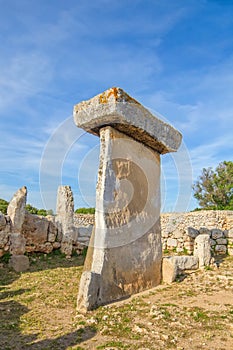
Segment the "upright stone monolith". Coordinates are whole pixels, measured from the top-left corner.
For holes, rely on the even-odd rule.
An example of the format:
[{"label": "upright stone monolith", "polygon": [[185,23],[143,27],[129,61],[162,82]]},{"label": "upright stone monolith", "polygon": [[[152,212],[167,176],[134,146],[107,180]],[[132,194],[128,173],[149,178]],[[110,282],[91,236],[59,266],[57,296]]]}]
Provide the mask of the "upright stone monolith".
[{"label": "upright stone monolith", "polygon": [[72,253],[73,243],[74,225],[73,221],[74,211],[74,205],[73,194],[70,186],[59,186],[58,189],[57,196],[56,219],[56,223],[59,231],[62,235],[61,244],[61,251],[68,257],[70,257]]},{"label": "upright stone monolith", "polygon": [[12,255],[8,265],[18,272],[23,272],[29,268],[29,260],[27,256],[24,256],[26,244],[26,240],[22,234],[22,227],[24,222],[25,216],[25,210],[27,195],[27,188],[24,186],[18,190],[14,195],[9,204],[7,209],[7,213],[10,218],[11,222],[11,232],[9,236],[10,246],[10,252]]},{"label": "upright stone monolith", "polygon": [[210,235],[208,234],[200,234],[195,238],[194,247],[194,256],[198,257],[199,261],[199,268],[202,268],[210,265],[211,257],[211,252]]},{"label": "upright stone monolith", "polygon": [[181,141],[180,133],[167,124],[155,117],[145,108],[119,88],[112,88],[88,101],[80,103],[74,107],[74,118],[77,125],[87,131],[100,136],[100,160],[96,193],[96,204],[95,225],[90,242],[84,269],[80,283],[78,298],[78,309],[85,312],[96,307],[131,295],[159,284],[161,279],[161,267],[162,255],[160,225],[160,154],[176,151]]}]

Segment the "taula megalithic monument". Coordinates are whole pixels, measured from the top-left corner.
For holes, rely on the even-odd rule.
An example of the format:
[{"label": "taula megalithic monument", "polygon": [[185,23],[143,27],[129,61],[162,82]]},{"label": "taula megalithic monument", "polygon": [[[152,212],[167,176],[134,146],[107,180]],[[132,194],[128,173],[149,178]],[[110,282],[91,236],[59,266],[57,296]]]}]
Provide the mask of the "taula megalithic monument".
[{"label": "taula megalithic monument", "polygon": [[84,312],[105,304],[128,297],[132,294],[151,288],[159,284],[161,280],[161,271],[162,253],[160,227],[160,154],[176,151],[180,145],[182,137],[179,132],[153,115],[137,101],[131,97],[120,88],[112,88],[86,101],[82,102],[74,106],[74,119],[77,126],[91,133],[100,137],[100,154],[96,198],[95,226],[93,230],[80,283],[77,304],[78,310]]}]

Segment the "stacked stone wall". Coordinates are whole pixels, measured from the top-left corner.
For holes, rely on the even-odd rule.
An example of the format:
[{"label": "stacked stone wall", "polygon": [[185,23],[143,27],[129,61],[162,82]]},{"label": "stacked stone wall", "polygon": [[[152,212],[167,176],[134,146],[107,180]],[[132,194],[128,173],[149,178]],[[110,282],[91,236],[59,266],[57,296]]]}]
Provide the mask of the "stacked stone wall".
[{"label": "stacked stone wall", "polygon": [[213,253],[218,254],[224,254],[228,251],[229,254],[233,255],[233,211],[225,211],[203,210],[201,211],[182,213],[165,213],[161,214],[161,231],[163,247],[164,250],[172,250],[178,253],[186,252],[190,254],[193,252],[194,246],[194,240],[197,235],[206,233],[210,235]]},{"label": "stacked stone wall", "polygon": [[[163,249],[175,253],[185,253],[192,254],[194,247],[194,239],[199,234],[208,233],[210,237],[213,252],[217,254],[223,254],[227,253],[233,256],[233,211],[202,211],[183,213],[161,213],[161,230]],[[21,233],[26,240],[25,252],[36,252],[49,253],[56,249],[61,249],[62,233],[59,229],[56,224],[55,216],[49,216],[45,217],[31,214],[26,211]],[[94,215],[90,214],[74,214],[73,248],[77,253],[81,253],[84,247],[88,245],[94,223]],[[0,257],[10,251],[10,239],[12,231],[12,225],[10,217],[0,213]]]}]

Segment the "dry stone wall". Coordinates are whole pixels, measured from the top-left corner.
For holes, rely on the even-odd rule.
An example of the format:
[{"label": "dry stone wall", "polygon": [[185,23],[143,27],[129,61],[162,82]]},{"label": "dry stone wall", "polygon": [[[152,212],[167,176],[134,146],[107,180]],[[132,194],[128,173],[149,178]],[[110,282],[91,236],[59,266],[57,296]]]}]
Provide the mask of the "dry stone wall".
[{"label": "dry stone wall", "polygon": [[[208,234],[210,238],[210,242],[212,251],[217,254],[228,254],[233,255],[233,211],[202,211],[183,213],[161,213],[161,227],[163,250],[171,251],[174,253],[185,253],[192,254],[194,250],[194,240],[200,234]],[[46,254],[61,247],[62,233],[56,223],[55,216],[49,216],[45,217],[31,214],[26,211],[23,222],[21,232],[24,239],[25,249],[26,252],[41,252]],[[88,246],[94,223],[94,215],[90,214],[74,214],[74,230],[72,242],[73,250],[80,254],[84,247]],[[0,257],[10,251],[10,245],[17,253],[17,242],[12,246],[12,239],[14,238],[11,219],[9,215],[5,215],[0,212]]]},{"label": "dry stone wall", "polygon": [[210,238],[210,242],[213,253],[220,254],[226,254],[227,250],[231,256],[233,253],[233,211],[223,211],[203,210],[199,211],[186,213],[171,213],[161,214],[161,225],[163,248],[165,250],[172,250],[178,253],[186,252],[192,254],[194,250],[194,239],[200,234],[208,234]]}]

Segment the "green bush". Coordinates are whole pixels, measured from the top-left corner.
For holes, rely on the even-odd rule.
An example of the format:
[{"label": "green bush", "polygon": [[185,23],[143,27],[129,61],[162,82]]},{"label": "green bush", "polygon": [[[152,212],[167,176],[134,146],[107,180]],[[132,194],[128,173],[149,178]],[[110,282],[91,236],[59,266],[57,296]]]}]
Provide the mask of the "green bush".
[{"label": "green bush", "polygon": [[6,215],[7,213],[7,209],[9,202],[5,201],[7,200],[1,199],[0,200],[0,211],[4,214]]},{"label": "green bush", "polygon": [[51,210],[39,209],[38,208],[31,206],[33,205],[27,204],[25,208],[26,208],[26,210],[32,214],[44,216],[51,215],[53,215],[53,211],[50,209]]},{"label": "green bush", "polygon": [[80,214],[95,214],[95,208],[79,208],[75,210],[75,213]]}]

